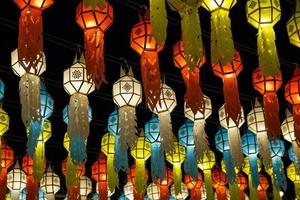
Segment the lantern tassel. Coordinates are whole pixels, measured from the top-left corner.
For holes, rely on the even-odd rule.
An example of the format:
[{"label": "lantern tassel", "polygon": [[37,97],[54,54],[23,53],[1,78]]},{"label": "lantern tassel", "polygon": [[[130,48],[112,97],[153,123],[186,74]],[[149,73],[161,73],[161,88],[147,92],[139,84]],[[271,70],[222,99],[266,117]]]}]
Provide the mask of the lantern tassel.
[{"label": "lantern tassel", "polygon": [[241,200],[241,197],[239,187],[237,183],[236,182],[231,184],[229,182],[229,189],[230,195],[232,198],[233,196],[235,200]]},{"label": "lantern tassel", "polygon": [[207,195],[207,200],[214,200],[214,191],[212,186],[211,171],[209,170],[205,170],[204,172],[205,184]]},{"label": "lantern tassel", "polygon": [[11,191],[10,195],[11,193],[11,200],[20,200],[20,191],[16,190],[12,191]]},{"label": "lantern tassel", "polygon": [[286,176],[284,171],[284,167],[283,165],[280,157],[275,157],[273,158],[272,159],[272,164],[274,173],[275,181],[277,182],[275,182],[278,189],[281,188],[285,191],[287,190],[287,183]]},{"label": "lantern tassel", "polygon": [[[46,194],[46,199],[49,200],[55,200],[55,194],[49,193],[51,194]],[[81,200],[85,200],[82,198],[81,196]]]},{"label": "lantern tassel", "polygon": [[26,199],[29,200],[37,200],[38,198],[39,183],[34,180],[33,176],[29,175],[28,177],[27,175],[26,186]]},{"label": "lantern tassel", "polygon": [[169,191],[169,187],[166,185],[161,185],[160,188],[160,200],[169,200],[169,194],[170,196]]},{"label": "lantern tassel", "polygon": [[198,178],[198,172],[197,163],[195,155],[195,147],[193,146],[187,146],[186,149],[186,157],[184,161],[184,169],[185,173],[189,175],[195,180],[199,179]]},{"label": "lantern tassel", "polygon": [[158,142],[153,142],[151,146],[151,176],[153,180],[159,179],[163,180],[165,176],[165,159],[164,155],[161,151],[161,144]]},{"label": "lantern tassel", "polygon": [[264,105],[264,112],[266,123],[266,124],[268,135],[271,139],[276,139],[281,137],[280,119],[279,116],[279,106],[278,99],[276,93],[271,93],[273,94],[265,94],[263,99]]},{"label": "lantern tassel", "polygon": [[7,170],[4,168],[2,168],[0,179],[0,199],[6,199],[5,196],[6,198],[7,184]]},{"label": "lantern tassel", "polygon": [[269,143],[267,134],[264,132],[265,133],[261,133],[257,134],[257,139],[259,147],[259,153],[261,157],[263,163],[266,169],[268,169],[272,168],[272,161],[269,148]]},{"label": "lantern tassel", "polygon": [[150,19],[152,30],[152,34],[153,34],[155,38],[157,43],[160,45],[160,44],[164,44],[167,36],[167,27],[168,21],[166,8],[165,1],[163,0],[151,0],[149,1],[150,7]]},{"label": "lantern tassel", "polygon": [[230,151],[232,157],[232,161],[234,162],[235,167],[238,167],[236,168],[241,169],[243,165],[244,161],[244,158],[242,148],[241,140],[240,131],[238,127],[233,127],[235,128],[229,128],[228,131],[228,137],[229,141]]},{"label": "lantern tassel", "polygon": [[77,186],[75,187],[73,187],[67,188],[68,198],[68,200],[77,200],[79,195],[79,190]]},{"label": "lantern tassel", "polygon": [[300,183],[296,182],[294,182],[295,192],[297,199],[299,199],[300,197]]},{"label": "lantern tassel", "polygon": [[[295,135],[298,142],[299,144],[300,142],[300,105],[294,105],[293,107],[293,111],[294,127]],[[300,6],[300,3],[298,3],[299,4]]]},{"label": "lantern tassel", "polygon": [[209,144],[205,130],[205,120],[195,120],[194,123],[193,129],[195,144],[195,150],[196,158],[198,161],[203,159],[204,154],[210,151]]},{"label": "lantern tassel", "polygon": [[169,153],[173,152],[174,148],[173,143],[173,134],[172,129],[171,118],[170,113],[166,111],[167,112],[159,113],[158,114],[159,123],[160,127],[160,131],[162,151]]},{"label": "lantern tassel", "polygon": [[201,189],[196,187],[192,189],[191,190],[190,192],[191,200],[197,200],[201,199]]},{"label": "lantern tassel", "polygon": [[294,154],[296,158],[295,162],[297,170],[297,174],[300,175],[300,148],[297,142],[295,140],[292,144],[293,149],[294,153]]},{"label": "lantern tassel", "polygon": [[154,110],[156,105],[158,102],[160,98],[160,92],[161,94],[160,88],[161,84],[160,77],[160,73],[158,57],[158,53],[156,52],[148,51],[144,51],[141,56],[141,67],[142,77],[144,88],[145,97],[147,105],[152,109],[150,110]]},{"label": "lantern tassel", "polygon": [[86,146],[85,139],[78,135],[79,136],[75,136],[71,141],[71,148],[70,146],[71,153],[71,157],[74,163],[77,165],[81,163],[85,163],[87,159],[86,148]]},{"label": "lantern tassel", "polygon": [[[110,191],[114,191],[116,187],[119,187],[119,180],[118,173],[117,173],[115,168],[114,165],[114,155],[109,154],[107,157],[107,168],[108,182],[108,186]],[[99,194],[101,194],[100,192]],[[107,188],[106,189],[107,191]]]},{"label": "lantern tassel", "polygon": [[120,142],[119,141],[120,137],[118,136],[116,136],[115,139],[115,156],[114,165],[117,171],[118,172],[122,170],[123,171],[127,173],[129,168],[128,163],[128,159],[127,148],[124,152],[120,146]]},{"label": "lantern tassel", "polygon": [[279,72],[280,68],[279,58],[278,58],[276,45],[275,40],[276,40],[276,36],[272,25],[266,25],[258,27],[258,31],[257,44],[258,49],[259,61],[259,65],[264,76],[269,76],[269,75],[273,76],[277,74]]},{"label": "lantern tassel", "polygon": [[277,181],[275,179],[274,174],[271,175],[272,186],[273,200],[281,200],[280,193],[278,189],[277,183],[276,183]]},{"label": "lantern tassel", "polygon": [[[2,138],[0,135],[0,163],[2,163]],[[2,164],[0,164],[0,172],[2,172]]]},{"label": "lantern tassel", "polygon": [[43,175],[44,171],[44,162],[46,158],[45,157],[45,147],[44,142],[40,141],[37,146],[36,150],[33,157],[33,176],[35,180],[39,182],[41,179]]},{"label": "lantern tassel", "polygon": [[136,168],[135,185],[136,189],[139,194],[143,192],[145,190],[146,184],[144,174],[145,176],[145,160],[143,159],[136,159]]},{"label": "lantern tassel", "polygon": [[19,84],[19,88],[20,102],[22,106],[22,118],[23,124],[27,127],[31,121],[32,120],[34,121],[41,120],[40,117],[40,88],[41,86],[39,77],[35,75],[27,73],[25,73],[21,78]]},{"label": "lantern tassel", "polygon": [[138,193],[134,187],[133,190],[133,194],[134,198],[132,199],[137,200],[144,200],[144,196],[145,196],[144,192]]},{"label": "lantern tassel", "polygon": [[236,183],[236,175],[234,166],[230,151],[224,151],[223,153],[226,170],[226,173],[229,184],[233,184]]},{"label": "lantern tassel", "polygon": [[107,200],[108,198],[108,193],[107,182],[100,181],[99,183],[98,181],[98,195],[99,193],[98,197],[98,200]]},{"label": "lantern tassel", "polygon": [[71,188],[74,187],[77,183],[77,177],[76,172],[77,174],[77,168],[72,161],[72,160],[68,155],[67,160],[67,164],[66,179],[66,183],[67,187]]},{"label": "lantern tassel", "polygon": [[175,195],[177,195],[181,193],[182,192],[181,190],[182,174],[181,168],[181,164],[179,164],[177,163],[173,165],[173,171],[174,181]]},{"label": "lantern tassel", "polygon": [[255,155],[253,156],[249,155],[249,159],[250,169],[251,174],[253,178],[252,183],[254,185],[251,185],[255,188],[257,188],[259,184],[259,175],[258,171],[257,156]]},{"label": "lantern tassel", "polygon": [[259,200],[258,195],[257,186],[256,188],[255,183],[254,184],[252,180],[252,176],[251,172],[248,176],[248,180],[249,184],[248,185],[249,189],[250,197],[251,200]]},{"label": "lantern tassel", "polygon": [[37,147],[39,137],[42,132],[43,127],[42,125],[42,121],[31,121],[29,127],[29,137],[27,143],[27,152],[29,156],[33,157]]},{"label": "lantern tassel", "polygon": [[226,190],[227,190],[225,186],[218,186],[218,188],[216,188],[217,199],[220,200],[227,200],[227,195]]}]

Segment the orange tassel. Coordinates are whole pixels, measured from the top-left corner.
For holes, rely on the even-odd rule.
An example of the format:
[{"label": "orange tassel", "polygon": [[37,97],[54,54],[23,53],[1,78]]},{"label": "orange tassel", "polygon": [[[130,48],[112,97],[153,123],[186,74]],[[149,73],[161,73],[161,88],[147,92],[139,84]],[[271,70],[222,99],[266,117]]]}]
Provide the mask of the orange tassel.
[{"label": "orange tassel", "polygon": [[0,198],[1,200],[4,199],[2,200],[6,199],[6,195],[7,187],[6,189],[7,181],[7,170],[4,168],[2,168],[2,171],[0,177]]},{"label": "orange tassel", "polygon": [[190,192],[191,200],[197,200],[201,199],[201,188],[196,187],[190,190]]},{"label": "orange tassel", "polygon": [[99,182],[98,183],[98,194],[99,200],[107,200],[108,198],[108,189],[107,182],[105,181],[101,181]]},{"label": "orange tassel", "polygon": [[163,200],[169,200],[169,194],[170,196],[169,191],[169,187],[166,185],[161,185],[160,188],[160,199]]},{"label": "orange tassel", "polygon": [[35,181],[33,176],[32,175],[28,175],[30,176],[27,176],[26,187],[27,188],[26,193],[27,191],[26,198],[28,200],[37,200],[38,198],[38,192],[39,186],[38,182]]},{"label": "orange tassel", "polygon": [[133,187],[134,199],[135,200],[144,200],[144,192],[140,193],[137,193],[136,189],[134,188]]},{"label": "orange tassel", "polygon": [[144,51],[141,56],[141,65],[142,77],[144,88],[145,97],[147,105],[152,109],[153,111],[160,97],[160,87],[161,83],[160,78],[160,71],[158,57],[158,53],[154,51]]},{"label": "orange tassel", "polygon": [[279,113],[279,106],[278,99],[276,93],[266,93],[263,98],[264,108],[264,113],[266,122],[266,126],[268,129],[268,135],[271,139],[275,139],[280,138],[281,134],[280,122]]},{"label": "orange tassel", "polygon": [[227,198],[226,187],[224,186],[218,186],[220,187],[216,188],[217,199],[220,200],[227,200]]},{"label": "orange tassel", "polygon": [[72,187],[67,189],[68,195],[68,200],[78,200],[79,192],[79,188],[76,186]]},{"label": "orange tassel", "polygon": [[97,89],[101,87],[102,82],[106,82],[105,77],[105,73],[104,52],[104,33],[98,28],[94,28],[92,29],[88,29],[86,30],[84,35],[85,41],[85,57],[87,73],[88,79],[93,81],[94,82]]},{"label": "orange tassel", "polygon": [[296,104],[298,105],[294,105],[293,107],[293,111],[294,127],[295,135],[298,142],[299,144],[300,140],[300,104]]}]

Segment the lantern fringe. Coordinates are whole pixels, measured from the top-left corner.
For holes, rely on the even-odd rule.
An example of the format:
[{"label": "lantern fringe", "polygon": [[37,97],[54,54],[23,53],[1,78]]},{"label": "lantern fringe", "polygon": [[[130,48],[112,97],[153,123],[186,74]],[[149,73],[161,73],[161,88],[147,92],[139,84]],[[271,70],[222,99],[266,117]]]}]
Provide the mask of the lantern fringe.
[{"label": "lantern fringe", "polygon": [[89,29],[85,30],[84,39],[85,37],[85,57],[87,74],[88,80],[92,80],[95,85],[97,89],[100,89],[102,82],[106,82],[105,77],[105,72],[104,51],[104,33],[98,28],[91,28],[93,29]]},{"label": "lantern fringe", "polygon": [[161,145],[161,150],[167,153],[169,153],[173,152],[174,148],[173,141],[173,134],[172,130],[171,117],[169,112],[168,111],[164,111],[166,112],[158,113],[159,124],[160,126]]},{"label": "lantern fringe", "polygon": [[71,139],[70,145],[71,144],[70,148],[71,152],[71,156],[72,160],[73,161],[75,165],[77,165],[81,163],[85,163],[87,159],[86,149],[86,145],[85,140],[82,136],[78,135]]},{"label": "lantern fringe", "polygon": [[158,142],[153,142],[151,146],[151,174],[152,180],[160,179],[163,180],[165,176],[165,160],[164,153],[161,152],[161,144]]},{"label": "lantern fringe", "polygon": [[223,153],[225,166],[226,168],[226,173],[228,181],[229,184],[233,184],[236,183],[236,175],[234,166],[230,151],[224,151]]},{"label": "lantern fringe", "polygon": [[296,182],[294,182],[295,193],[298,200],[300,197],[300,183]]},{"label": "lantern fringe", "polygon": [[262,160],[263,164],[264,165],[266,169],[268,169],[272,168],[272,161],[269,148],[269,144],[268,137],[266,132],[261,133],[257,134],[257,139],[259,147],[259,153]]},{"label": "lantern fringe", "polygon": [[210,151],[209,144],[205,130],[205,120],[195,120],[194,123],[193,129],[195,144],[195,150],[196,158],[199,162],[200,161],[203,159],[204,154]]},{"label": "lantern fringe", "polygon": [[141,56],[141,67],[142,77],[144,89],[146,104],[149,106],[151,110],[154,110],[160,98],[161,91],[160,70],[159,66],[158,53],[156,52],[148,51],[144,51]]},{"label": "lantern fringe", "polygon": [[145,173],[145,160],[143,159],[136,159],[136,168],[135,183],[135,187],[138,194],[139,192],[139,194],[143,192],[144,192],[145,188],[146,188]]},{"label": "lantern fringe", "polygon": [[[293,112],[294,126],[295,136],[299,144],[300,142],[300,105],[294,105],[293,108]],[[300,6],[300,3],[298,3],[299,4]]]},{"label": "lantern fringe", "polygon": [[205,170],[204,173],[205,184],[207,195],[207,200],[214,200],[214,191],[212,186],[211,171],[212,170]]},{"label": "lantern fringe", "polygon": [[275,183],[278,189],[282,188],[285,192],[287,189],[287,182],[285,173],[283,164],[280,157],[274,157],[273,159],[272,157],[273,174],[274,174],[273,177],[274,177],[276,182]]},{"label": "lantern fringe", "polygon": [[230,149],[230,153],[231,153],[232,160],[236,168],[241,169],[244,163],[244,158],[242,148],[241,140],[240,131],[238,127],[233,127],[235,128],[229,128],[228,131],[228,137]]},{"label": "lantern fringe", "polygon": [[280,193],[278,189],[277,183],[276,183],[277,181],[275,179],[274,174],[271,174],[272,188],[273,200],[281,200]]},{"label": "lantern fringe", "polygon": [[29,137],[27,141],[27,152],[29,156],[33,157],[36,150],[38,144],[38,140],[41,134],[42,134],[43,128],[43,122],[41,121],[35,121],[31,120],[29,126]]},{"label": "lantern fringe", "polygon": [[144,196],[145,196],[144,192],[138,193],[134,187],[133,190],[133,194],[134,198],[132,199],[137,200],[144,200]]},{"label": "lantern fringe", "polygon": [[194,187],[194,188],[190,190],[190,194],[191,200],[197,200],[201,199],[201,188]]},{"label": "lantern fringe", "polygon": [[100,181],[99,183],[98,181],[98,195],[99,193],[98,197],[98,200],[107,200],[108,198],[108,193],[107,182]]},{"label": "lantern fringe", "polygon": [[131,148],[135,146],[138,136],[136,135],[137,131],[136,126],[137,128],[136,114],[135,107],[128,106],[124,106],[119,108],[119,135],[120,139],[119,140],[121,149],[124,151],[127,149],[127,145]]},{"label": "lantern fringe", "polygon": [[68,200],[77,200],[79,195],[79,190],[78,186],[73,186],[75,187],[71,187],[67,188],[68,198]]},{"label": "lantern fringe", "polygon": [[186,156],[184,162],[184,169],[185,173],[192,177],[192,179],[197,180],[198,178],[198,171],[196,158],[195,153],[195,147],[193,146],[187,146],[186,149]]},{"label": "lantern fringe", "polygon": [[43,175],[44,171],[44,163],[46,159],[45,156],[45,146],[44,142],[40,141],[41,142],[38,142],[37,148],[34,154],[33,159],[33,176],[35,180],[39,182],[41,179]]},{"label": "lantern fringe", "polygon": [[129,168],[128,163],[128,159],[127,148],[124,152],[120,146],[120,142],[119,141],[120,137],[118,136],[116,136],[115,139],[115,156],[114,165],[117,172],[121,171],[121,170],[127,173]]},{"label": "lantern fringe", "polygon": [[32,120],[37,121],[41,120],[41,116],[40,109],[41,108],[40,103],[40,89],[41,85],[39,77],[35,75],[27,73],[25,73],[21,78],[19,84],[19,88],[20,102],[22,106],[22,118],[23,124],[24,124],[26,128]]},{"label": "lantern fringe", "polygon": [[[77,172],[77,168],[72,161],[72,160],[69,155],[67,158],[66,177],[65,175],[66,179],[66,186],[69,188],[75,187],[78,182]],[[69,192],[68,193],[69,195]]]},{"label": "lantern fringe", "polygon": [[271,93],[273,94],[265,94],[263,99],[264,105],[264,113],[265,119],[268,135],[271,139],[276,139],[281,137],[280,119],[279,116],[279,106],[278,99],[276,93]]},{"label": "lantern fringe", "polygon": [[6,199],[5,196],[6,198],[7,186],[7,170],[4,168],[3,167],[1,172],[0,179],[0,199],[4,199],[2,200]]},{"label": "lantern fringe", "polygon": [[10,192],[11,200],[20,200],[20,191],[16,190]]},{"label": "lantern fringe", "polygon": [[229,192],[231,197],[234,197],[235,200],[241,200],[241,197],[239,187],[237,183],[236,182],[231,184],[229,182]]},{"label": "lantern fringe", "polygon": [[249,156],[249,161],[251,176],[253,177],[252,184],[254,185],[251,185],[255,188],[257,188],[259,184],[259,177],[258,166],[257,161],[257,157],[256,155],[254,156]]},{"label": "lantern fringe", "polygon": [[160,200],[169,200],[169,194],[170,196],[169,187],[165,185],[160,185]]},{"label": "lantern fringe", "polygon": [[181,168],[181,164],[175,163],[177,164],[173,164],[173,171],[174,183],[175,195],[177,195],[181,193],[182,192],[181,190],[182,174]]},{"label": "lantern fringe", "polygon": [[27,175],[26,186],[26,199],[29,200],[36,200],[40,199],[38,198],[39,194],[39,183],[35,181],[33,176],[31,175]]},{"label": "lantern fringe", "polygon": [[297,174],[300,175],[300,148],[297,142],[295,140],[292,144],[293,151],[296,159],[294,162],[296,164]]},{"label": "lantern fringe", "polygon": [[259,65],[264,76],[269,76],[269,75],[273,76],[277,74],[279,72],[280,68],[279,58],[278,58],[276,45],[275,40],[276,40],[276,36],[272,25],[263,25],[265,26],[260,26],[258,29],[257,46],[258,50],[257,50],[259,58]]},{"label": "lantern fringe", "polygon": [[248,176],[248,180],[249,184],[248,183],[250,198],[252,200],[259,200],[258,195],[257,187],[256,187],[254,182],[253,184],[251,172]]},{"label": "lantern fringe", "polygon": [[167,13],[166,9],[165,0],[151,0],[149,1],[150,7],[150,18],[151,26],[152,30],[151,31],[155,38],[158,45],[164,44],[167,36],[167,28],[168,22]]},{"label": "lantern fringe", "polygon": [[218,186],[218,188],[215,188],[217,196],[217,199],[220,200],[227,200],[227,191],[226,193],[227,188],[224,186]]},{"label": "lantern fringe", "polygon": [[219,62],[223,65],[224,65],[231,62],[234,56],[234,51],[235,51],[232,37],[231,26],[231,22],[229,16],[229,11],[221,9],[219,9],[211,13],[211,55],[212,63],[219,63]]},{"label": "lantern fringe", "polygon": [[[114,165],[114,155],[109,154],[107,157],[107,169],[108,183],[108,187],[110,191],[114,191],[116,187],[119,187],[119,180],[118,173],[117,173],[115,168]],[[101,194],[100,192],[99,194]],[[107,188],[106,189],[107,191]]]}]

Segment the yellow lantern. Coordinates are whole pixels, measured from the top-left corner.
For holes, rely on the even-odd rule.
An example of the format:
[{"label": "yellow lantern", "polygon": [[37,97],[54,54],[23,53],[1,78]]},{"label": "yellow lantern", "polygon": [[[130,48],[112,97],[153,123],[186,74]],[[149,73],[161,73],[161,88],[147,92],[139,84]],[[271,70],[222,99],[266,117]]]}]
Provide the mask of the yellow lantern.
[{"label": "yellow lantern", "polygon": [[46,194],[47,200],[55,200],[55,195],[60,189],[60,180],[58,176],[53,172],[51,167],[49,167],[43,176],[40,183],[40,187],[42,191]]},{"label": "yellow lantern", "polygon": [[287,175],[290,180],[294,183],[294,188],[297,199],[299,199],[300,197],[300,178],[297,167],[295,163],[292,163],[288,166],[287,171]]},{"label": "yellow lantern", "polygon": [[7,175],[7,186],[9,189],[11,193],[11,199],[14,200],[19,200],[21,191],[26,187],[26,175],[20,167],[19,162],[17,161],[14,167]]},{"label": "yellow lantern", "polygon": [[287,30],[290,41],[290,43],[300,48],[300,1],[298,0],[297,0],[295,13],[294,14],[289,20],[287,23]]},{"label": "yellow lantern", "polygon": [[[2,141],[1,137],[8,131],[9,127],[9,116],[2,108],[1,106],[0,109],[0,163],[2,163],[2,155],[1,157],[2,151]],[[2,171],[2,167],[0,164],[0,172]]]},{"label": "yellow lantern", "polygon": [[[250,198],[254,200],[258,200],[258,197],[257,188],[253,187],[252,178],[251,170],[250,166],[250,162],[248,157],[245,157],[244,160],[244,164],[242,169],[248,176],[248,182],[249,182],[248,184],[250,196]],[[258,171],[262,170],[261,169],[261,163],[259,159],[258,158],[257,163]]]}]

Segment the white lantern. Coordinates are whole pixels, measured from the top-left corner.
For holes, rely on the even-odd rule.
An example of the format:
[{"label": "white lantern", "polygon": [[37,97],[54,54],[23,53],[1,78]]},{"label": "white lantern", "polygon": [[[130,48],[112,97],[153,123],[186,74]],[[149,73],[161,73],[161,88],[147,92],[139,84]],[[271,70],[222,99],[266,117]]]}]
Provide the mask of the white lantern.
[{"label": "white lantern", "polygon": [[128,73],[126,73],[121,69],[120,79],[117,80],[113,85],[113,100],[115,104],[119,107],[119,123],[120,133],[119,131],[120,138],[119,140],[121,144],[121,148],[122,148],[124,152],[127,148],[127,143],[129,147],[133,147],[137,139],[137,134],[136,136],[137,131],[136,129],[137,125],[136,114],[136,106],[141,103],[142,99],[142,88],[140,82],[134,78],[131,68],[130,68]]},{"label": "white lantern", "polygon": [[151,183],[147,188],[147,194],[149,199],[152,200],[160,200],[160,187],[155,184],[156,183]]},{"label": "white lantern", "polygon": [[82,200],[86,200],[88,195],[91,193],[92,189],[92,183],[90,179],[88,177],[84,176],[80,176],[79,179],[79,187],[80,199]]},{"label": "white lantern", "polygon": [[178,193],[176,196],[175,191],[174,183],[171,187],[171,193],[173,197],[175,197],[176,200],[185,200],[189,195],[189,193],[187,187],[184,183],[181,183],[181,193]]},{"label": "white lantern", "polygon": [[194,123],[193,129],[195,144],[195,151],[197,160],[202,160],[203,156],[203,154],[209,151],[210,150],[209,145],[209,144],[205,130],[205,120],[211,115],[212,111],[212,107],[210,98],[204,95],[203,96],[204,104],[202,112],[198,111],[195,115],[192,110],[192,109],[184,104],[184,107],[185,117],[193,121]]},{"label": "white lantern", "polygon": [[19,200],[21,191],[26,187],[26,175],[22,170],[20,167],[18,160],[15,165],[13,170],[10,171],[7,175],[7,186],[9,189],[11,193],[11,199],[14,200]]},{"label": "white lantern", "polygon": [[48,200],[55,200],[55,195],[60,189],[60,180],[58,176],[52,171],[51,167],[49,167],[43,176],[40,182],[40,186],[41,190],[45,193]]},{"label": "white lantern", "polygon": [[129,200],[134,200],[134,199],[133,184],[131,182],[127,182],[125,186],[124,187],[124,193],[125,197]]}]

